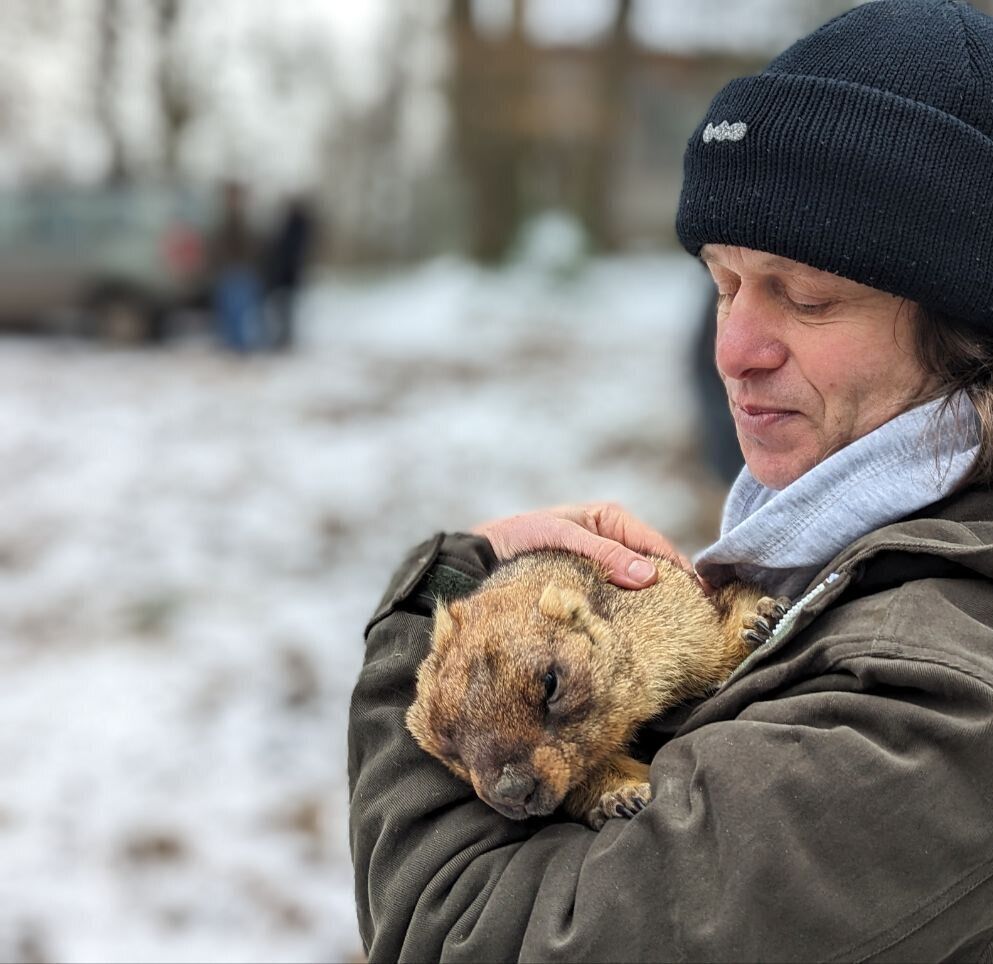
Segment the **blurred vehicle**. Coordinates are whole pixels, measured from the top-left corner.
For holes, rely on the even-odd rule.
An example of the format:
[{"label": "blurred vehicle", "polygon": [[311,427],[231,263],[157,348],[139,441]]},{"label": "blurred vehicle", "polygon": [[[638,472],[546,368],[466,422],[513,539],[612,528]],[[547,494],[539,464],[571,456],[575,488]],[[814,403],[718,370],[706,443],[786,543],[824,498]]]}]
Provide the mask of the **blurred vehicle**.
[{"label": "blurred vehicle", "polygon": [[208,195],[187,186],[140,185],[107,187],[53,186],[0,194],[0,326],[55,331],[126,341],[151,341],[163,337],[171,313],[203,301],[207,283],[207,239],[213,229],[214,203]]}]

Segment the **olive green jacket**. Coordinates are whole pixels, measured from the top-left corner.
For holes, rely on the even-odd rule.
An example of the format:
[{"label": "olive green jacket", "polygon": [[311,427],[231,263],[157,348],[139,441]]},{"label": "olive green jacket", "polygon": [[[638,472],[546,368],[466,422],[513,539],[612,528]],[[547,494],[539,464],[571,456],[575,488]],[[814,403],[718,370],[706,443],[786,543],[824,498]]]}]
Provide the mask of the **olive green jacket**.
[{"label": "olive green jacket", "polygon": [[372,961],[636,961],[993,960],[993,494],[973,490],[861,538],[831,563],[775,631],[713,696],[647,727],[641,749],[651,756],[652,803],[633,820],[611,819],[599,833],[563,819],[510,822],[477,799],[470,788],[417,748],[403,726],[419,663],[427,651],[432,596],[464,593],[497,565],[488,542],[468,535],[439,536],[419,547],[402,565],[368,627],[366,660],[353,696],[349,731],[350,827],[360,928]]}]

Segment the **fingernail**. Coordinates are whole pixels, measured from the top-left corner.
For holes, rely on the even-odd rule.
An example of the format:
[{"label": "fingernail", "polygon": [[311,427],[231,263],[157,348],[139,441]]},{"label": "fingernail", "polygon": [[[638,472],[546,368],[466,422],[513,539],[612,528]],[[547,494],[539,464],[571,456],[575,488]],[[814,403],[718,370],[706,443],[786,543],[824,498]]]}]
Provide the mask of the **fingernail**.
[{"label": "fingernail", "polygon": [[636,559],[629,564],[627,571],[627,575],[634,581],[640,583],[644,583],[651,579],[656,573],[654,565],[647,561],[642,559]]}]

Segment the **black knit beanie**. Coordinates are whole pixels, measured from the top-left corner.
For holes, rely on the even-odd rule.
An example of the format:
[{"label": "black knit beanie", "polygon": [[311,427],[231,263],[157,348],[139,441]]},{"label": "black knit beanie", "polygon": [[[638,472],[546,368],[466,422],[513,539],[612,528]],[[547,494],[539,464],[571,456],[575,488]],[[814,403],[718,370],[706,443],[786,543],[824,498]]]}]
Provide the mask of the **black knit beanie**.
[{"label": "black knit beanie", "polygon": [[993,328],[993,19],[956,0],[873,0],[832,20],[781,54],[760,75],[733,80],[719,92],[688,145],[676,230],[683,245],[695,256],[705,242],[736,245],[780,255],[910,299],[967,321]]}]

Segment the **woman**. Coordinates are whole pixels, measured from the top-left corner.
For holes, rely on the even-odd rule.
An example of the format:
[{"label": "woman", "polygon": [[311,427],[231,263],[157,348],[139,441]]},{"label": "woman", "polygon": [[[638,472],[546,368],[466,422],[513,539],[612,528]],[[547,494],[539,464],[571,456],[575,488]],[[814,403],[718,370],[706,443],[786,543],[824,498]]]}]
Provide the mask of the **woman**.
[{"label": "woman", "polygon": [[747,463],[728,500],[720,539],[696,561],[705,585],[743,576],[795,601],[775,632],[713,696],[653,724],[642,742],[652,756],[652,803],[633,820],[611,820],[599,834],[569,821],[507,822],[414,745],[402,725],[427,640],[433,597],[467,591],[502,559],[526,548],[558,545],[602,560],[618,584],[634,589],[656,578],[642,551],[676,551],[661,537],[614,505],[567,507],[482,525],[474,534],[439,536],[419,547],[398,571],[369,627],[366,662],[354,694],[350,732],[351,827],[361,928],[372,959],[545,960],[993,959],[993,493],[993,21],[961,2],[878,0],[848,12],[792,46],[757,77],[734,80],[718,96],[689,144],[677,227],[684,246],[707,263],[719,292],[716,357]]}]

